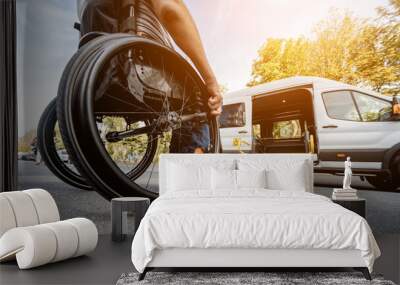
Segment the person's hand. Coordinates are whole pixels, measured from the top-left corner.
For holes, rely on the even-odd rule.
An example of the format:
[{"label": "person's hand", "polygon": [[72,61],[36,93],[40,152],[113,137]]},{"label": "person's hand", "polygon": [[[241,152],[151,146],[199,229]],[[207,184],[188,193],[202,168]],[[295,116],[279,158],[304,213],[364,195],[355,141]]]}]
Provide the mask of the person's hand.
[{"label": "person's hand", "polygon": [[222,111],[222,98],[218,83],[215,79],[213,79],[205,82],[206,84],[207,90],[210,96],[208,101],[208,105],[210,109],[211,113],[211,115],[216,116],[220,115]]}]

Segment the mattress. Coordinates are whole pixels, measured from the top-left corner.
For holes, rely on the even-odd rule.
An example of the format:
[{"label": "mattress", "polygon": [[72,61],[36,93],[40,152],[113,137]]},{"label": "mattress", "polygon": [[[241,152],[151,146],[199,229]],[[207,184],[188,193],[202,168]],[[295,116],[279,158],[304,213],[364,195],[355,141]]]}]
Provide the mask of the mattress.
[{"label": "mattress", "polygon": [[182,249],[229,249],[310,249],[359,250],[367,267],[372,271],[374,260],[379,256],[380,252],[369,226],[364,218],[334,203],[329,199],[323,196],[305,192],[258,189],[242,189],[238,191],[221,191],[217,193],[210,193],[194,191],[174,192],[164,194],[154,201],[143,219],[134,238],[132,245],[132,261],[137,271],[142,272],[153,258],[156,250],[177,248]]}]

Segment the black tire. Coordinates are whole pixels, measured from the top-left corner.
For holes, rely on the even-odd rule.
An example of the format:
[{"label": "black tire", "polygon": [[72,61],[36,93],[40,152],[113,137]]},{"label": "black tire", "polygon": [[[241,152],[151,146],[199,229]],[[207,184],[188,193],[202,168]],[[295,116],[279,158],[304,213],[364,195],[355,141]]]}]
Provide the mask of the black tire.
[{"label": "black tire", "polygon": [[392,182],[396,190],[396,187],[399,192],[400,190],[400,152],[399,152],[395,154],[394,157],[391,162],[391,166]]},{"label": "black tire", "polygon": [[378,176],[367,176],[366,179],[370,184],[376,188],[376,190],[389,191],[395,191],[397,187],[393,182],[393,180],[389,177],[384,176],[380,175],[376,175]]},{"label": "black tire", "polygon": [[[62,92],[68,90],[67,92],[79,92],[80,84],[74,81],[75,79],[82,80],[81,76],[85,71],[88,65],[93,63],[90,56],[95,55],[97,50],[107,43],[111,43],[113,40],[126,38],[132,36],[127,34],[105,34],[94,39],[82,47],[71,59],[65,69],[59,85],[59,91],[58,98],[63,101],[57,104],[57,111],[61,133],[66,147],[73,155],[71,155],[71,159],[76,167],[82,173],[86,173],[87,169],[82,163],[84,159],[79,148],[75,148],[74,141],[70,139],[75,137],[75,132],[72,117],[74,117],[75,111],[70,111],[71,102],[68,101],[68,97],[65,97]],[[157,150],[157,144],[152,139],[142,159],[135,169],[129,169],[124,173],[130,180],[134,180],[138,177],[145,171],[148,165],[152,162]],[[111,199],[117,196],[111,196],[106,193],[100,192],[106,199]],[[88,164],[96,163],[96,157]],[[86,133],[85,131],[81,137],[85,137]],[[91,182],[94,188],[96,183]]]},{"label": "black tire", "polygon": [[[199,93],[206,95],[205,85],[196,72],[184,59],[172,50],[152,41],[129,35],[120,34],[102,37],[84,46],[72,60],[64,73],[59,90],[58,113],[61,131],[68,139],[68,147],[74,151],[75,159],[79,162],[79,166],[101,194],[108,199],[119,196],[144,196],[154,199],[159,195],[136,183],[120,169],[109,155],[99,134],[95,115],[95,96],[96,84],[106,63],[116,54],[128,48],[132,49],[138,45],[151,49],[155,49],[157,53],[164,54],[178,66],[190,74],[190,78],[199,89]],[[209,152],[219,152],[219,145],[218,125],[215,117],[208,117],[208,124],[210,128],[211,142]],[[208,106],[204,95],[205,102],[201,102],[201,106]],[[144,167],[149,167],[148,160]]]},{"label": "black tire", "polygon": [[393,191],[400,190],[400,177],[400,153],[397,153],[391,161],[390,163],[390,167],[391,175],[389,176],[380,176],[382,175],[372,176],[366,177],[367,181],[372,185],[378,189],[376,190]]},{"label": "black tire", "polygon": [[85,158],[79,149],[75,149],[73,146],[73,142],[76,136],[72,122],[71,115],[67,116],[66,113],[70,114],[70,102],[64,94],[70,92],[74,92],[74,76],[84,68],[84,65],[87,60],[87,56],[92,52],[96,51],[96,49],[100,48],[103,43],[120,37],[120,34],[108,35],[108,34],[93,39],[81,47],[72,57],[64,69],[58,88],[57,101],[57,117],[63,142],[67,151],[70,155],[71,160],[82,176],[86,177],[88,183],[106,199],[110,200],[115,197],[99,191],[96,188],[94,183],[82,163]]},{"label": "black tire", "polygon": [[38,142],[38,148],[41,154],[43,160],[46,165],[53,174],[66,183],[72,186],[85,190],[93,190],[91,186],[89,186],[85,178],[80,175],[80,174],[69,167],[62,160],[58,154],[54,138],[57,121],[56,105],[57,103],[55,97],[48,105],[41,116],[38,126],[37,136]]}]

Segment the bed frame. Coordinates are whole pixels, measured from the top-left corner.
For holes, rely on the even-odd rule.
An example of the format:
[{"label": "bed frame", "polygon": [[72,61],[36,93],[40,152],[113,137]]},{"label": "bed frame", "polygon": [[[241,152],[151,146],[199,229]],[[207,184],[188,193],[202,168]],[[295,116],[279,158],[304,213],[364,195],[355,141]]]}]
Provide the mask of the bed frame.
[{"label": "bed frame", "polygon": [[288,270],[296,268],[324,268],[328,269],[339,268],[352,268],[363,273],[364,277],[368,280],[372,279],[359,250],[339,250],[317,249],[243,249],[234,248],[218,249],[213,248],[207,249],[185,248],[172,248],[170,249],[156,250],[152,260],[145,269],[139,276],[139,280],[143,280],[147,272],[159,268],[181,268],[190,269],[194,268],[211,269],[223,268],[235,271],[252,271],[255,269],[262,271],[273,268],[284,268]]}]

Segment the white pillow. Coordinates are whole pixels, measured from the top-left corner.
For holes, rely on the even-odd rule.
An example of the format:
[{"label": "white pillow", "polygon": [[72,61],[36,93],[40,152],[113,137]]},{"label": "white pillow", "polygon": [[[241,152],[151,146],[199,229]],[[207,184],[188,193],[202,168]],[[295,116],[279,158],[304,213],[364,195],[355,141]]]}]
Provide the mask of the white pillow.
[{"label": "white pillow", "polygon": [[232,191],[230,190],[235,190],[237,189],[236,170],[228,169],[221,169],[213,167],[212,168],[212,189],[215,190],[222,189]]},{"label": "white pillow", "polygon": [[267,175],[266,177],[267,172],[264,168],[263,170],[238,170],[236,171],[237,177],[237,186],[239,189],[242,188],[266,188],[267,186]]},{"label": "white pillow", "polygon": [[310,171],[307,160],[287,159],[275,158],[271,157],[270,159],[242,159],[238,160],[238,168],[241,170],[254,170],[266,169],[267,187],[268,189],[277,190],[300,191],[307,191],[311,184],[310,177]]},{"label": "white pillow", "polygon": [[267,170],[267,188],[274,190],[300,191],[307,191],[307,175],[306,166],[305,162],[297,163],[290,163],[290,166],[286,163],[279,163],[273,167]]},{"label": "white pillow", "polygon": [[168,191],[183,191],[192,190],[207,189],[211,189],[211,166],[202,166],[182,164],[178,164],[171,162],[168,169],[167,187]]}]

